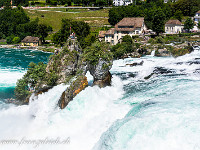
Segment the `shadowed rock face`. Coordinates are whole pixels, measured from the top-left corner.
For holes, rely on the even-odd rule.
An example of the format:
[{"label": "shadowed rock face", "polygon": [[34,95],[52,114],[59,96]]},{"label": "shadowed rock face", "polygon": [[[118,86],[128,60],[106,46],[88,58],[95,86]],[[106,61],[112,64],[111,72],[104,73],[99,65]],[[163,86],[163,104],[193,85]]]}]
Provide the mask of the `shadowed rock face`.
[{"label": "shadowed rock face", "polygon": [[99,85],[99,87],[103,87],[111,85],[111,77],[112,77],[109,71],[110,70],[112,66],[112,62],[108,61],[106,61],[100,58],[98,63],[99,64],[95,65],[88,64],[88,69],[91,75],[93,76],[94,80],[93,85]]},{"label": "shadowed rock face", "polygon": [[[110,86],[111,84],[111,79],[112,77],[109,71],[111,69],[112,63],[104,61],[105,60],[100,59],[97,65],[94,65],[88,64],[87,69],[91,74],[93,77],[94,78],[93,85],[97,85],[102,88],[106,86]],[[83,75],[78,76],[74,82],[68,87],[66,91],[63,92],[61,97],[58,103],[59,107],[62,109],[66,107],[70,101],[72,101],[74,97],[88,86],[87,76],[86,78],[85,73],[84,71],[82,74]]]},{"label": "shadowed rock face", "polygon": [[[97,85],[102,88],[103,87],[112,85],[111,84],[111,79],[112,77],[109,71],[111,69],[113,60],[109,59],[101,58],[99,58],[95,64],[91,64],[90,62],[83,58],[85,56],[82,53],[81,48],[77,45],[73,46],[71,46],[70,49],[64,49],[52,57],[47,66],[46,71],[47,72],[49,73],[54,72],[59,76],[57,81],[56,83],[58,84],[63,83],[67,83],[71,85],[63,92],[61,97],[59,101],[58,102],[59,107],[62,109],[66,107],[70,101],[72,101],[74,97],[88,86],[88,84],[87,77],[85,76],[87,71],[89,71],[91,75],[92,75],[94,79],[93,81],[93,85]],[[46,92],[46,90],[42,90],[37,92],[39,94],[43,92],[43,91]],[[73,83],[72,81],[73,78]]]},{"label": "shadowed rock face", "polygon": [[93,83],[93,85],[97,85],[101,88],[108,86],[112,85],[111,84],[111,80],[112,76],[110,72],[108,70],[108,74],[104,77],[106,78],[99,80],[95,79]]}]

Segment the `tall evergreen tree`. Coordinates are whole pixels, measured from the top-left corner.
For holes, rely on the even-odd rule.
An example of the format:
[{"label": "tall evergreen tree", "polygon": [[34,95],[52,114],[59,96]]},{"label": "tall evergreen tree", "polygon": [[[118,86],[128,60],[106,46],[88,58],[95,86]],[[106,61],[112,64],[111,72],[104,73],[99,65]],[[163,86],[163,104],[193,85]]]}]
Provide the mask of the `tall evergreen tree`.
[{"label": "tall evergreen tree", "polygon": [[165,15],[162,10],[163,9],[159,8],[156,10],[155,9],[154,16],[152,24],[152,29],[155,33],[156,32],[157,35],[160,35],[158,34],[164,32],[165,19]]}]

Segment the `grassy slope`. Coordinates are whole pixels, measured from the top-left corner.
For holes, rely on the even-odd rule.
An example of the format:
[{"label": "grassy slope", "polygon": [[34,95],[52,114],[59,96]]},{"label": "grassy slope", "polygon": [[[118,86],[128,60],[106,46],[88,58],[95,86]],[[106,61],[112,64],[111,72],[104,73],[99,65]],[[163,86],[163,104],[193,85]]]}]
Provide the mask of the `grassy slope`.
[{"label": "grassy slope", "polygon": [[[47,10],[49,11],[33,10],[25,10],[26,14],[27,13],[31,20],[32,20],[38,17],[40,21],[38,22],[43,23],[49,25],[50,25],[53,27],[53,31],[56,32],[60,29],[61,25],[61,20],[65,18],[70,18],[75,20],[79,20],[88,22],[91,27],[94,28],[100,27],[106,24],[110,24],[108,22],[108,9],[104,9],[95,11],[89,11],[85,9],[81,10],[82,9],[78,10],[74,9],[75,10],[69,9],[67,12],[63,9],[57,8],[59,9],[41,9],[43,10]],[[57,11],[62,11],[60,12],[55,12]],[[72,12],[73,10],[74,12],[74,13]],[[44,15],[44,17],[41,16]]]}]

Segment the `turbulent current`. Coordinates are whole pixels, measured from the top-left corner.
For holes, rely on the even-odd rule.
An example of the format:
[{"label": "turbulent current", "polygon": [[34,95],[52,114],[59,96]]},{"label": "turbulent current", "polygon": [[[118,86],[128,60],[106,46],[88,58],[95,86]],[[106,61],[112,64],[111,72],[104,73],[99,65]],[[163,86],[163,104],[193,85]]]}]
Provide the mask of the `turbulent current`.
[{"label": "turbulent current", "polygon": [[[2,99],[0,104],[0,150],[26,150],[30,149],[49,150],[147,150],[199,150],[200,148],[200,51],[195,51],[191,53],[177,58],[169,57],[159,57],[147,56],[140,58],[130,58],[122,60],[115,60],[111,71],[112,77],[112,86],[103,88],[89,86],[75,97],[68,105],[63,111],[56,105],[62,93],[69,85],[58,85],[47,92],[37,96],[32,95],[30,99],[30,105],[16,106],[4,103],[3,99],[9,97],[13,96],[13,88],[17,79],[23,76],[30,61],[46,61],[46,53],[33,52],[25,50],[11,50],[7,53],[5,49],[0,49],[0,77],[0,99]],[[143,61],[143,65],[133,66],[125,65],[138,62],[139,63]],[[92,82],[92,77],[88,72],[87,76],[90,84]]]}]

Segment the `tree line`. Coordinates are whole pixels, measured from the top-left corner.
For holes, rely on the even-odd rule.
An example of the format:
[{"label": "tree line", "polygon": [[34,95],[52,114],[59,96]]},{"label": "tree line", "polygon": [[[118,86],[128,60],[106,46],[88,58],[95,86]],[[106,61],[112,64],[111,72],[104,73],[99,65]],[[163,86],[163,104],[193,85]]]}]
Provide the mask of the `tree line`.
[{"label": "tree line", "polygon": [[70,35],[70,31],[71,29],[71,33],[75,33],[75,37],[76,36],[78,41],[79,41],[81,47],[84,48],[91,45],[96,39],[96,37],[90,34],[90,26],[86,23],[82,21],[76,21],[69,19],[62,19],[61,28],[58,32],[53,35],[52,42],[58,45],[64,45],[66,43],[67,39]]},{"label": "tree line", "polygon": [[125,17],[144,17],[145,21],[145,23],[149,29],[153,29],[156,33],[164,32],[164,27],[163,27],[166,21],[170,19],[177,19],[181,21],[182,21],[184,15],[185,16],[193,17],[200,7],[200,1],[198,0],[179,0],[176,2],[172,2],[164,3],[163,0],[148,0],[145,2],[138,2],[137,5],[122,6],[118,7],[113,7],[113,8],[109,10],[109,20],[108,20],[111,25],[115,25],[117,23]]},{"label": "tree line", "polygon": [[[112,0],[46,0],[46,4],[55,5],[65,5],[69,6],[76,5],[81,6],[79,5],[86,6],[108,6],[112,5]],[[28,0],[12,0],[12,5],[15,6],[21,5],[22,6],[27,6],[29,5],[29,1],[30,1],[30,4],[33,5],[37,3],[39,3],[35,0],[31,0],[33,1]],[[0,7],[10,4],[11,0],[0,0]]]},{"label": "tree line", "polygon": [[49,31],[52,31],[52,27],[48,26],[44,24],[39,24],[39,20],[38,18],[32,21],[30,21],[30,19],[24,11],[19,5],[17,8],[6,7],[0,11],[0,39],[6,39],[7,43],[9,44],[13,43],[17,43],[21,41],[24,37],[29,36],[39,36],[43,43],[44,42],[44,38],[47,37]]}]

